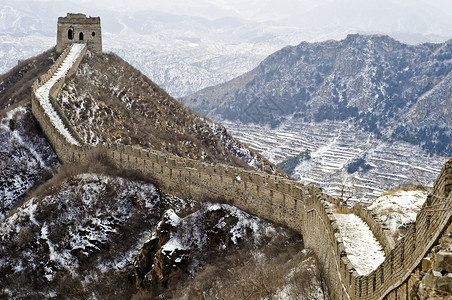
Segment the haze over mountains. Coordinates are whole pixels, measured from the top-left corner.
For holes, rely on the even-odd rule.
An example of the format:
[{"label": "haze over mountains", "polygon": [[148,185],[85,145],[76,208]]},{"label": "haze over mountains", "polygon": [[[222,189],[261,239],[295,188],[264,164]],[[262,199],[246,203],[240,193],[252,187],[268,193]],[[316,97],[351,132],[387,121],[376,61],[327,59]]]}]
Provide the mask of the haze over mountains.
[{"label": "haze over mountains", "polygon": [[97,1],[93,3],[86,1],[20,1],[5,0],[1,8],[0,35],[2,42],[0,46],[0,73],[4,73],[17,63],[17,59],[23,59],[42,52],[55,45],[56,20],[58,16],[63,16],[68,12],[83,12],[89,15],[101,16],[103,32],[104,49],[117,53],[148,76],[173,96],[178,97],[192,93],[206,87],[224,82],[252,69],[268,55],[287,45],[296,45],[302,41],[318,41],[343,38],[349,33],[386,33],[402,41],[413,43],[429,41],[443,41],[452,38],[452,19],[447,12],[450,4],[444,1],[390,1],[366,2],[354,0],[326,1],[245,1],[226,1],[156,2],[136,1],[125,4],[113,1]]},{"label": "haze over mountains", "polygon": [[349,35],[345,40],[314,43],[303,42],[296,46],[288,46],[266,58],[257,68],[226,83],[205,89],[181,99],[186,105],[224,124],[231,133],[275,163],[282,163],[290,168],[284,169],[302,183],[312,183],[324,187],[328,193],[339,195],[344,192],[344,186],[349,186],[357,198],[370,200],[383,191],[400,185],[412,183],[431,185],[439,169],[451,152],[450,93],[450,79],[452,67],[452,48],[450,43],[427,43],[420,45],[409,45],[399,42],[388,36],[376,35]]},{"label": "haze over mountains", "polygon": [[218,118],[270,124],[275,127],[281,122],[290,117],[306,122],[320,122],[324,120],[342,121],[351,119],[360,127],[381,137],[399,139],[419,145],[436,154],[450,154],[451,127],[450,104],[450,73],[452,69],[452,45],[448,43],[440,43],[411,46],[399,42],[387,36],[349,35],[346,39],[339,41],[330,41],[318,43],[302,43],[297,46],[284,48],[265,59],[257,68],[225,84],[208,88],[183,99],[184,103],[205,115]]}]

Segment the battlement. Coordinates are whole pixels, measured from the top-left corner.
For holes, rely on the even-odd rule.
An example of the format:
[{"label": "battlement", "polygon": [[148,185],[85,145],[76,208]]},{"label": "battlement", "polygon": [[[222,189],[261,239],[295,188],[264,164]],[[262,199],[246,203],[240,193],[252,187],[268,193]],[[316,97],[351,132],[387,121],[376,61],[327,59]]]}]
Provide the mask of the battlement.
[{"label": "battlement", "polygon": [[68,13],[66,17],[59,17],[58,19],[58,23],[65,24],[70,24],[74,23],[83,24],[96,24],[100,25],[100,17],[88,17],[87,18],[85,14],[77,13]]},{"label": "battlement", "polygon": [[57,39],[56,52],[61,53],[69,44],[78,43],[84,43],[88,45],[88,49],[97,53],[102,53],[102,39],[100,17],[88,17],[84,14],[78,13],[68,13],[66,17],[59,17],[57,27]]}]

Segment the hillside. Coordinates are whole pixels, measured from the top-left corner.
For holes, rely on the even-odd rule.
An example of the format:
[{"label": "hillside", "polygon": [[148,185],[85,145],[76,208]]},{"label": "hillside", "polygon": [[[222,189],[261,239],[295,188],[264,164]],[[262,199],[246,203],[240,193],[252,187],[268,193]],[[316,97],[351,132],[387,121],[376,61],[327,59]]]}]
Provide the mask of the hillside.
[{"label": "hillside", "polygon": [[[37,67],[24,69],[18,66],[4,82],[10,82],[2,92],[1,104],[4,109],[0,125],[2,179],[0,183],[1,206],[0,217],[0,275],[2,279],[0,298],[16,299],[29,298],[54,298],[145,299],[157,297],[183,299],[186,294],[196,298],[205,293],[240,298],[245,293],[252,296],[265,294],[270,297],[295,297],[319,294],[313,254],[303,248],[303,241],[296,233],[250,215],[232,206],[193,199],[185,200],[163,193],[150,182],[134,173],[116,169],[96,157],[83,164],[60,164],[31,114],[29,103],[32,74],[39,74],[43,71]],[[168,152],[174,151],[181,156],[198,158],[213,163],[218,162],[235,164],[247,168],[266,168],[271,172],[279,172],[277,168],[227,135],[224,128],[182,107],[154,84],[114,55],[96,56],[89,54],[76,75],[68,81],[60,97],[66,110],[68,104],[80,104],[79,108],[68,112],[84,140],[93,144],[104,142],[135,144]],[[102,109],[84,110],[84,107],[104,106],[108,115],[102,115]],[[94,81],[97,85],[86,86],[76,80]],[[84,75],[87,69],[98,76],[87,79]],[[105,72],[106,61],[117,73]],[[37,61],[46,61],[53,54],[49,52]],[[118,95],[121,89],[127,90],[127,98]],[[159,268],[148,265],[149,261],[158,261]],[[105,94],[109,88],[117,91],[112,95]],[[115,134],[108,130],[112,125],[116,124]],[[138,77],[139,85],[129,79]],[[274,272],[276,264],[279,270],[278,276]],[[26,92],[17,94],[17,88]],[[89,100],[85,93],[94,96]],[[7,98],[8,93],[17,97]],[[291,277],[282,276],[291,272]],[[28,79],[20,84],[21,78]],[[297,284],[301,279],[305,284]]]},{"label": "hillside", "polygon": [[53,169],[59,165],[58,159],[46,139],[42,134],[38,126],[32,117],[31,111],[23,107],[19,107],[6,113],[0,121],[0,210],[0,221],[4,220],[5,216],[29,190],[41,184],[52,176]]},{"label": "hillside", "polygon": [[[161,192],[151,183],[135,174],[104,165],[96,158],[84,164],[59,165],[52,149],[40,131],[27,107],[20,107],[5,113],[0,126],[2,179],[0,183],[1,206],[0,217],[0,298],[11,299],[37,298],[56,299],[93,298],[104,299],[153,299],[159,297],[185,300],[186,295],[198,300],[204,293],[240,299],[245,293],[254,297],[264,294],[270,297],[306,297],[320,294],[317,289],[319,277],[313,254],[303,248],[301,237],[292,231],[250,215],[232,206],[189,199],[185,200]],[[156,270],[145,263],[156,259],[162,263],[162,268]],[[144,280],[147,273],[153,281]],[[10,120],[16,120],[13,127]]]},{"label": "hillside", "polygon": [[[448,217],[440,212],[420,219],[420,228],[430,225],[430,218],[440,220],[441,227],[433,226],[419,235],[416,229],[410,231],[404,240],[396,244],[393,253],[401,253],[401,259],[396,261],[384,256],[391,244],[382,237],[382,229],[371,219],[367,228],[359,217],[352,214],[336,200],[322,193],[321,189],[306,187],[284,178],[214,163],[228,162],[228,152],[243,165],[260,170],[269,165],[268,173],[278,172],[269,162],[260,168],[255,159],[242,160],[229,148],[232,138],[228,138],[224,129],[204,118],[196,116],[179,116],[187,111],[149,81],[136,76],[132,67],[115,64],[113,55],[93,55],[89,51],[76,76],[70,78],[71,66],[84,56],[85,45],[72,45],[65,59],[59,59],[40,87],[33,85],[32,105],[33,113],[64,163],[49,180],[17,201],[0,222],[0,274],[3,278],[1,296],[7,298],[159,298],[189,299],[194,298],[327,298],[326,279],[333,298],[355,294],[352,289],[373,277],[375,285],[374,292],[407,290],[410,282],[400,284],[399,278],[407,278],[431,246],[430,236],[446,230]],[[97,147],[82,147],[74,139],[95,145],[103,142],[129,144],[152,148],[152,143],[160,142],[162,151],[170,152],[173,145],[154,132],[146,136],[146,113],[155,111],[178,116],[185,122],[183,127],[168,116],[159,121],[158,114],[152,115],[156,131],[165,133],[161,121],[176,135],[188,125],[198,130],[196,121],[205,122],[205,128],[215,131],[200,141],[210,144],[215,137],[226,154],[220,161],[209,161],[203,152],[198,162],[129,147],[119,147],[102,144]],[[22,136],[23,132],[16,130],[17,124],[32,127],[26,106],[6,112],[1,130],[12,136]],[[445,166],[435,187],[435,195],[448,210],[450,167]],[[66,78],[66,85],[57,100],[73,108],[68,117],[74,125],[68,125],[51,97],[52,85]],[[358,250],[368,244],[374,256],[364,270],[359,261],[368,254]],[[262,217],[284,225],[295,231],[285,230],[235,208],[231,204]],[[102,119],[109,121],[110,114],[117,123],[116,134],[106,131],[113,124],[103,127]],[[414,255],[407,252],[405,245],[414,238],[419,246]],[[376,267],[382,261],[393,264],[396,271]],[[296,157],[300,160],[311,159],[310,150]],[[308,251],[302,251],[304,243],[314,250],[318,260]],[[103,63],[94,67],[88,60],[97,58]],[[136,126],[142,126],[146,139],[141,139]],[[343,277],[341,269],[358,271]],[[360,162],[355,169],[373,168]],[[25,152],[24,158],[33,155],[33,151]],[[140,82],[136,85],[131,78],[139,78]],[[374,218],[369,211],[364,218]],[[41,163],[45,170],[52,165]],[[370,277],[361,277],[356,274],[366,274]],[[426,205],[432,205],[430,196]],[[12,152],[13,158],[21,156]],[[389,278],[377,282],[377,278]]]},{"label": "hillside", "polygon": [[[429,41],[443,41],[452,37],[450,11],[431,1],[402,2],[397,0],[387,0],[375,2],[366,2],[357,0],[327,1],[312,1],[308,4],[299,1],[281,2],[275,8],[270,0],[263,3],[251,1],[230,3],[207,0],[199,4],[174,5],[161,0],[143,3],[136,11],[128,9],[118,10],[112,5],[103,5],[99,2],[88,3],[73,0],[61,2],[18,0],[3,0],[1,10],[0,34],[2,41],[0,45],[0,73],[6,72],[20,60],[52,47],[55,41],[55,19],[76,6],[79,12],[91,12],[94,8],[97,14],[102,16],[105,49],[116,53],[141,71],[174,97],[179,97],[193,93],[203,88],[225,82],[254,68],[267,56],[287,45],[295,45],[302,41],[319,41],[344,38],[347,33],[384,33],[411,44]],[[237,13],[232,7],[237,7],[241,13]],[[125,8],[131,5],[122,2]]]},{"label": "hillside", "polygon": [[393,235],[395,239],[401,239],[410,225],[416,221],[416,217],[430,192],[415,186],[408,186],[399,189],[385,192],[374,201],[369,207],[378,217],[379,219],[387,224],[389,229]]},{"label": "hillside", "polygon": [[37,56],[21,61],[13,68],[4,74],[0,75],[0,112],[13,106],[28,104],[30,100],[31,88],[33,81],[48,70],[53,63],[57,56],[53,48]]},{"label": "hillside", "polygon": [[8,72],[0,76],[0,196],[0,220],[3,220],[5,216],[26,193],[50,178],[54,169],[59,165],[58,159],[49,144],[32,115],[30,107],[31,86],[34,80],[47,71],[56,57],[56,53],[50,50],[42,54],[23,61]]},{"label": "hillside", "polygon": [[[312,254],[302,250],[302,243],[299,237],[291,231],[249,215],[231,206],[181,199],[160,193],[152,184],[138,179],[120,177],[116,174],[106,175],[108,170],[102,169],[103,175],[92,173],[94,162],[81,173],[76,174],[68,167],[44,186],[0,223],[0,275],[2,279],[0,298],[17,299],[31,298],[62,299],[86,298],[97,299],[131,299],[134,294],[141,299],[155,299],[159,295],[164,298],[183,299],[185,294],[199,299],[201,293],[232,295],[235,286],[239,285],[252,294],[276,295],[286,285],[285,291],[294,295],[306,295],[292,286],[300,278],[313,278],[316,269],[301,269],[299,265],[312,265]],[[274,278],[263,287],[257,288],[251,284],[272,278],[276,263],[281,272],[293,272],[293,276],[284,281]],[[158,262],[162,264],[160,269],[152,271],[145,261]],[[316,292],[307,280],[308,293]],[[246,281],[239,276],[248,274]],[[227,269],[235,274],[231,276]]]},{"label": "hillside", "polygon": [[208,88],[181,99],[183,103],[201,113],[218,120],[224,119],[267,124],[274,127],[290,118],[301,122],[348,121],[380,138],[387,140],[403,141],[420,146],[431,154],[452,155],[450,144],[452,133],[450,102],[450,85],[452,65],[452,43],[429,43],[413,46],[404,44],[386,36],[349,35],[345,40],[314,43],[303,42],[297,46],[286,47],[268,57],[255,69],[224,84]]},{"label": "hillside", "polygon": [[128,145],[137,145],[147,148],[171,153],[183,157],[201,160],[213,163],[222,163],[282,174],[280,170],[258,154],[230,136],[222,126],[211,121],[182,106],[154,83],[117,56],[113,54],[92,55],[88,52],[81,64],[75,76],[66,82],[60,94],[58,99],[65,114],[69,119],[83,141],[90,144],[105,143],[120,143]]},{"label": "hillside", "polygon": [[385,191],[409,184],[431,186],[436,178],[443,165],[450,158],[443,156],[431,155],[420,147],[401,141],[385,140],[347,121],[334,121],[326,120],[317,123],[303,122],[294,118],[290,118],[275,128],[267,125],[229,121],[222,122],[231,134],[258,151],[272,162],[278,164],[282,167],[289,166],[286,170],[294,179],[305,184],[313,184],[322,187],[326,193],[332,195],[350,197],[356,201],[371,201]]}]

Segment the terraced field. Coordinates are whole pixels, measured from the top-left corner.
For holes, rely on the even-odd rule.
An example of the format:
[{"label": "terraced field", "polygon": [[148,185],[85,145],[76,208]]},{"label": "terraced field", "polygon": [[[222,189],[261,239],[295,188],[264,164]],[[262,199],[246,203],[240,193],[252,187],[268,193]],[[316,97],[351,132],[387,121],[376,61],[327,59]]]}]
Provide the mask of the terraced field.
[{"label": "terraced field", "polygon": [[[239,124],[228,121],[220,122],[227,128],[229,133],[258,151],[275,164],[308,149],[311,151],[311,159],[303,161],[296,166],[293,177],[304,184],[313,184],[321,186],[326,192],[356,201],[370,201],[384,191],[405,184],[419,184],[431,186],[436,178],[447,159],[446,157],[430,156],[421,149],[405,142],[389,142],[380,140],[368,132],[365,132],[346,122],[301,123],[297,121],[290,120],[273,129],[265,126],[253,124]],[[350,175],[347,171],[347,166],[353,161],[362,157],[371,168],[367,171],[360,170]]]}]

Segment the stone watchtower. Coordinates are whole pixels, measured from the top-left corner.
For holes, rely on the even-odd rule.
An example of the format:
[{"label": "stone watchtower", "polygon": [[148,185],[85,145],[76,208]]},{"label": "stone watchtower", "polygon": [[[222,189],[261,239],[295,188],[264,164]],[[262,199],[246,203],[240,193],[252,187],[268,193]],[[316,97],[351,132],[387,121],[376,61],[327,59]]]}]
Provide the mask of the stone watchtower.
[{"label": "stone watchtower", "polygon": [[56,49],[57,53],[61,53],[69,44],[76,43],[83,43],[87,44],[89,50],[98,53],[102,53],[102,40],[100,18],[98,17],[88,17],[84,14],[78,14],[68,13],[66,17],[58,17],[57,34],[57,42]]}]

